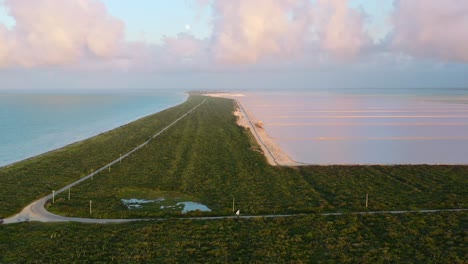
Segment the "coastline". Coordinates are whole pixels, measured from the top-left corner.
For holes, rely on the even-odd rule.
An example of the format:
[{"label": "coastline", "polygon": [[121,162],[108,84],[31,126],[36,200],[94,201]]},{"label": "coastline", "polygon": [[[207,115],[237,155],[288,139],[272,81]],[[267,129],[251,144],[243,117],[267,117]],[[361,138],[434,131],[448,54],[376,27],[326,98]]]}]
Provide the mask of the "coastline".
[{"label": "coastline", "polygon": [[[136,121],[169,109],[177,106],[186,102],[189,97],[189,92],[178,92],[172,93],[175,94],[180,95],[180,99],[175,102],[176,103],[166,105],[151,112],[141,112],[129,118],[126,116],[119,121],[111,120],[104,120],[108,124],[99,128],[92,126],[84,130],[82,128],[69,128],[66,130],[62,131],[62,133],[70,134],[70,131],[78,129],[80,133],[75,135],[69,136],[61,140],[60,143],[51,147],[42,147],[42,149],[33,148],[25,152],[25,155],[20,155],[23,157],[12,158],[6,163],[0,163],[0,168],[7,168],[19,163],[49,154],[53,152],[59,151],[68,147],[85,141],[100,135],[130,124]],[[104,95],[116,95],[116,94],[110,93]],[[55,96],[62,94],[53,94]]]},{"label": "coastline", "polygon": [[[252,127],[247,125],[253,136],[260,135],[256,140],[261,147],[263,142],[274,141],[263,149],[264,153],[272,152],[283,153],[289,156],[285,162],[277,165],[294,166],[300,165],[313,166],[331,166],[338,165],[368,166],[377,165],[384,166],[407,165],[467,165],[466,132],[468,126],[466,113],[468,106],[456,103],[452,104],[428,101],[424,95],[412,96],[403,95],[345,94],[323,94],[287,92],[266,93],[258,92],[215,92],[211,93],[207,92],[208,96],[228,98],[236,101],[244,107],[246,114],[253,123]],[[260,129],[255,125],[259,120],[263,121]]]},{"label": "coastline", "polygon": [[308,164],[298,162],[293,160],[277,143],[268,133],[264,128],[256,125],[259,120],[255,118],[254,114],[242,104],[242,99],[245,95],[241,93],[206,93],[205,96],[230,99],[236,101],[237,107],[233,113],[237,118],[237,124],[242,127],[248,130],[255,139],[257,143],[260,147],[269,164],[273,166],[307,166]]}]

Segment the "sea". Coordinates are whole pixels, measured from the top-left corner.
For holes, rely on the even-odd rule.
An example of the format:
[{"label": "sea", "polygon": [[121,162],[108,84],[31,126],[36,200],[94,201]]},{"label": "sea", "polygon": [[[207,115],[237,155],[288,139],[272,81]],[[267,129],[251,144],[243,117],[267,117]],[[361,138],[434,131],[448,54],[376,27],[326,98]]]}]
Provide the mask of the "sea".
[{"label": "sea", "polygon": [[326,165],[335,164],[361,165],[380,164],[386,165],[401,164],[468,164],[468,89],[456,89],[443,88],[439,89],[330,89],[314,90],[246,92],[240,99],[255,121],[262,121],[264,128],[271,138],[295,161],[308,164]]},{"label": "sea", "polygon": [[[281,90],[242,91],[245,96],[239,99],[255,120],[263,122],[265,130],[292,159],[298,162],[321,165],[338,164],[468,164],[468,89],[311,89],[304,90]],[[172,90],[77,93],[69,92],[0,92],[0,167],[77,142],[186,101],[187,96],[184,92]]]},{"label": "sea", "polygon": [[130,91],[78,92],[30,92],[0,91],[0,167],[41,154],[96,135],[128,123],[140,118],[160,111],[184,102],[188,95],[181,91],[164,90],[156,91]]}]

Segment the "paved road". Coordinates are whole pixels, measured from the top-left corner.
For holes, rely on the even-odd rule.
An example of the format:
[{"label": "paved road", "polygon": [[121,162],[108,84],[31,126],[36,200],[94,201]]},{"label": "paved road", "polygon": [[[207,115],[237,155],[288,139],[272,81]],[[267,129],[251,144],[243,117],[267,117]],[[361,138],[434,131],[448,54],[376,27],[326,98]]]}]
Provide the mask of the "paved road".
[{"label": "paved road", "polygon": [[243,106],[237,98],[236,100],[235,100],[240,110],[247,121],[249,125],[251,131],[256,140],[261,146],[264,151],[264,153],[267,157],[267,159],[273,161],[274,164],[278,166],[279,164],[275,157],[267,146],[258,134],[255,126],[248,115]]},{"label": "paved road", "polygon": [[[174,220],[174,218],[170,219],[166,218],[142,219],[100,219],[88,218],[66,217],[53,214],[49,212],[45,209],[45,204],[52,199],[52,194],[49,195],[38,200],[25,207],[20,213],[11,217],[4,219],[4,224],[9,224],[28,221],[49,222],[68,222],[91,223],[101,224],[110,223],[122,223],[126,222],[156,220],[162,221],[169,220]],[[102,171],[119,162],[146,145],[153,139],[157,137],[185,117],[194,111],[206,101],[206,98],[203,102],[193,108],[160,131],[145,142],[129,152],[96,171],[77,181],[68,185],[61,189],[55,192],[55,194],[59,194],[80,183],[92,177]],[[432,210],[428,209],[424,210],[406,210],[384,211],[376,211],[348,212],[344,213],[340,212],[332,213],[313,213],[316,215],[330,216],[351,215],[382,214],[426,213],[449,212],[455,212],[468,211],[468,209],[462,208],[464,209],[440,209]],[[178,218],[179,219],[204,220],[216,220],[238,218],[246,219],[257,218],[275,218],[284,217],[303,216],[306,214],[292,214],[282,215],[274,214],[272,215],[248,215],[234,216],[202,217]],[[253,127],[252,123],[249,124]]]},{"label": "paved road", "polygon": [[140,221],[156,221],[179,220],[189,219],[190,220],[213,220],[232,219],[239,218],[243,219],[264,218],[272,218],[289,217],[311,215],[333,216],[352,215],[362,215],[385,214],[425,213],[450,212],[455,212],[468,211],[468,209],[446,209],[424,210],[406,210],[384,211],[345,212],[327,213],[295,214],[290,214],[282,215],[278,214],[268,215],[242,215],[238,217],[234,215],[230,216],[194,217],[184,218],[165,218],[131,219],[100,219],[88,218],[66,217],[53,214],[47,211],[44,206],[47,201],[53,197],[49,195],[29,205],[19,214],[5,220],[4,224],[9,224],[28,221],[49,222],[67,222],[90,223],[100,224],[113,223],[120,223]]},{"label": "paved road", "polygon": [[[98,223],[121,222],[127,222],[132,220],[117,220],[107,219],[103,220],[95,219],[69,218],[52,214],[44,208],[47,201],[51,200],[53,195],[51,194],[28,205],[18,214],[8,218],[4,219],[4,224],[28,221],[53,222],[73,221],[89,223]],[[66,186],[55,192],[56,195],[68,190],[74,186],[84,181],[85,181],[104,170],[108,169],[113,165],[120,162],[149,143],[164,132],[194,111],[199,107],[206,102],[207,98],[199,104],[184,114],[143,143],[117,159],[104,166],[92,173]]]}]

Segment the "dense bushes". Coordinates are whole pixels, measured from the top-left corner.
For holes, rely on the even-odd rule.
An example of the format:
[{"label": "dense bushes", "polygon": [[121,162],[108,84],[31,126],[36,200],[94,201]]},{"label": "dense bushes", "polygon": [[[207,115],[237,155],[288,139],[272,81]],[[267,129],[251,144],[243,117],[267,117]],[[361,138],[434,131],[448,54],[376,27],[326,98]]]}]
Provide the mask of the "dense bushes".
[{"label": "dense bushes", "polygon": [[[145,196],[144,193],[173,192],[174,196],[191,197],[198,202],[204,203],[214,211],[209,214],[232,214],[232,198],[243,213],[258,214],[331,211],[348,211],[365,210],[365,196],[369,194],[369,210],[456,208],[465,206],[468,199],[464,187],[468,185],[468,166],[311,166],[295,168],[273,167],[268,165],[261,153],[252,149],[252,139],[248,131],[236,125],[232,112],[235,102],[225,99],[209,98],[205,104],[143,148],[112,168],[111,172],[102,172],[93,179],[73,188],[71,201],[66,200],[67,192],[57,197],[57,202],[50,210],[62,214],[89,217],[88,200],[94,200],[94,217],[157,217],[165,215],[165,211],[150,209],[128,210],[121,202],[122,198],[154,199],[159,197]],[[10,215],[32,201],[87,174],[140,144],[204,99],[204,97],[191,95],[186,103],[90,139],[44,155],[0,169],[0,217]],[[125,197],[125,190],[130,188],[142,193],[142,197]]]},{"label": "dense bushes", "polygon": [[[313,166],[290,168],[269,166],[255,147],[249,133],[236,125],[232,113],[234,101],[211,98],[196,111],[121,163],[72,189],[70,202],[66,193],[59,195],[50,210],[63,214],[90,217],[88,207],[89,200],[93,200],[93,217],[142,217],[181,216],[151,206],[129,211],[121,202],[122,198],[156,199],[162,196],[174,199],[188,199],[206,204],[214,211],[210,213],[192,213],[196,215],[232,214],[232,197],[243,214],[263,214],[330,211],[365,211],[365,195],[369,194],[369,210],[452,208],[463,207],[467,205],[468,166]],[[0,225],[0,263],[61,263],[65,262],[102,263],[224,262],[262,262],[266,263],[293,262],[371,263],[378,262],[462,263],[467,257],[466,247],[467,211],[428,214],[322,216],[318,214],[273,219],[235,219],[198,221],[188,220],[146,221],[122,224],[94,225],[71,223],[27,223],[11,225]],[[96,169],[143,142],[201,101],[203,97],[191,96],[186,103],[90,139],[51,153],[0,169],[0,217],[10,215],[32,201],[87,174],[92,169]]]},{"label": "dense bushes", "polygon": [[[164,211],[149,207],[133,210],[129,210],[121,205],[120,199],[127,198],[157,199],[161,197],[147,196],[143,194],[149,190],[171,191],[183,196],[189,196],[214,210],[209,214],[232,214],[232,198],[236,203],[236,208],[240,208],[244,214],[264,214],[333,211],[390,210],[436,208],[453,208],[462,207],[467,200],[467,194],[461,186],[468,185],[468,166],[309,166],[296,168],[274,167],[268,165],[261,153],[252,150],[252,143],[248,132],[235,124],[235,119],[232,113],[234,105],[232,100],[210,98],[188,118],[181,121],[146,147],[114,168],[111,173],[103,172],[94,179],[74,188],[72,201],[64,200],[49,208],[55,212],[67,215],[89,217],[88,204],[89,199],[95,201],[95,214],[91,217],[158,217],[166,215]],[[138,189],[143,193],[140,197],[122,197],[122,190],[130,187]],[[369,208],[365,208],[366,194],[369,194]]]},{"label": "dense bushes", "polygon": [[452,213],[388,215],[338,216],[311,216],[269,219],[233,219],[214,221],[177,220],[158,222],[149,221],[121,224],[96,225],[71,223],[49,224],[29,223],[14,225],[0,226],[0,263],[139,263],[285,263],[415,263],[463,263],[466,259],[466,212]]},{"label": "dense bushes", "polygon": [[188,101],[180,105],[141,119],[137,121],[81,142],[76,143],[58,150],[17,163],[7,167],[0,168],[0,218],[8,216],[20,210],[35,199],[41,198],[53,190],[57,190],[97,169],[113,160],[117,159],[119,155],[127,152],[143,142],[199,103],[204,98],[192,96]]}]

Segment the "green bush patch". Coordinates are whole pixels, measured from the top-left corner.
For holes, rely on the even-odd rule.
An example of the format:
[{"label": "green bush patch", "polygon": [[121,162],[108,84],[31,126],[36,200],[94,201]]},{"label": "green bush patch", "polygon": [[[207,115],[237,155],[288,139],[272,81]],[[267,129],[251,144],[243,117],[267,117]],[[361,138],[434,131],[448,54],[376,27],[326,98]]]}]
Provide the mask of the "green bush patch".
[{"label": "green bush patch", "polygon": [[[47,208],[52,212],[66,216],[102,218],[147,218],[180,216],[182,205],[177,203],[192,201],[203,204],[212,210],[202,215],[232,215],[238,208],[245,214],[275,214],[388,210],[463,208],[468,202],[466,188],[467,184],[468,166],[431,166],[427,165],[367,166],[307,166],[295,168],[270,166],[263,155],[251,148],[257,146],[248,130],[238,126],[232,113],[236,106],[233,100],[208,98],[204,104],[162,134],[121,162],[114,165],[111,171],[103,171],[92,178],[72,188],[70,201],[67,192],[57,195],[55,203]],[[90,172],[89,163],[99,159],[105,164],[125,152],[120,147],[137,146],[203,101],[206,97],[192,96],[184,104],[132,123],[126,127],[108,132],[97,140],[93,138],[64,150],[21,163],[0,170],[0,179],[2,186],[0,197],[0,215],[8,216],[12,210],[19,211],[22,207],[19,202],[26,204],[51,192],[80,177],[76,170],[81,170],[83,176]],[[154,200],[164,198],[164,202],[143,204],[140,208],[129,209],[122,203],[122,199]],[[106,145],[93,144],[107,139]],[[93,214],[89,209],[90,200],[93,206]],[[161,205],[169,207],[162,211]],[[366,209],[366,195],[369,199]],[[144,127],[145,134],[139,129]]]}]

